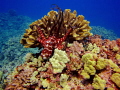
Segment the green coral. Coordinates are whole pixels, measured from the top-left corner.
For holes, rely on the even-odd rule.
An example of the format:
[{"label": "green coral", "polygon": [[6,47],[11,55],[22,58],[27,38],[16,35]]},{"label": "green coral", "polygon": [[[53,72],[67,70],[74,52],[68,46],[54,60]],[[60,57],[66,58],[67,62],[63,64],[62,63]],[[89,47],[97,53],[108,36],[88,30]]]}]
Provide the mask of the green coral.
[{"label": "green coral", "polygon": [[92,87],[93,85],[94,89],[104,90],[106,83],[106,81],[101,79],[98,75],[95,75],[94,79],[93,80]]},{"label": "green coral", "polygon": [[67,56],[66,52],[61,50],[55,49],[54,54],[52,57],[51,59],[50,57],[50,62],[52,65],[54,74],[55,73],[61,73],[64,68],[67,66],[64,64],[70,61],[68,57]]}]

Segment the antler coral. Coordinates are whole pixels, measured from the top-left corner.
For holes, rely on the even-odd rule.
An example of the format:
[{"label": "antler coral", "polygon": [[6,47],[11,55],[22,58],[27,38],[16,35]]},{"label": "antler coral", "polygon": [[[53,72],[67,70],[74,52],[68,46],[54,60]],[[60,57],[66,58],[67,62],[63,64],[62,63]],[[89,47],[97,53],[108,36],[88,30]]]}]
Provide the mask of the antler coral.
[{"label": "antler coral", "polygon": [[[55,48],[59,48],[66,39],[67,37],[72,38],[74,38],[76,40],[80,40],[88,36],[92,35],[89,31],[92,29],[89,26],[89,21],[85,20],[84,21],[84,16],[80,15],[76,16],[78,12],[74,11],[72,13],[70,9],[65,9],[64,13],[60,8],[57,7],[58,11],[58,12],[53,10],[49,12],[48,11],[48,15],[45,15],[43,18],[36,21],[31,24],[29,29],[27,29],[25,34],[22,36],[25,37],[21,39],[20,43],[26,46],[24,47],[39,47],[39,48],[43,47],[44,49],[41,54],[43,54],[42,57],[46,58],[47,56],[51,56],[52,53]],[[52,45],[51,43],[52,41]],[[45,56],[45,52],[46,54]],[[49,46],[46,46],[47,45]],[[44,52],[44,55],[43,53]]]},{"label": "antler coral", "polygon": [[[63,12],[62,11],[58,12],[51,10],[53,11],[48,12],[48,15],[45,15],[43,18],[36,21],[31,24],[29,29],[26,29],[26,33],[22,36],[25,37],[21,39],[21,43],[27,47],[39,47],[40,44],[38,43],[37,38],[40,36],[37,31],[37,28],[34,26],[37,25],[40,27],[44,34],[47,39],[51,33],[52,35],[56,33],[57,29],[59,29],[59,37],[63,37],[68,30],[69,30],[72,26],[73,30],[70,35],[76,39],[76,40],[80,40],[84,38],[85,37],[89,36],[92,34],[90,33],[91,27],[89,25],[89,21],[85,20],[84,21],[84,16],[82,15],[75,16],[78,14],[76,13],[78,12],[74,11],[72,13],[70,9],[65,9],[65,11]],[[62,12],[63,14],[63,16],[61,16],[61,14]],[[62,21],[61,19],[62,17]],[[62,27],[59,27],[60,26]]]}]

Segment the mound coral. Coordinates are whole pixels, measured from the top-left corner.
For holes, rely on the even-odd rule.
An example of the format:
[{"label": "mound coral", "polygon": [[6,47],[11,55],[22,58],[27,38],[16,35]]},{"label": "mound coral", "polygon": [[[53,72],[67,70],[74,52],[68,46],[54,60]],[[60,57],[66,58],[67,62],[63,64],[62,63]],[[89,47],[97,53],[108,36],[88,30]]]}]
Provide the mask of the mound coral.
[{"label": "mound coral", "polygon": [[[78,15],[77,17],[77,13],[78,12],[74,11],[72,13],[70,9],[65,9],[64,12],[58,7],[56,7],[58,10],[58,12],[53,10],[49,12],[48,11],[48,15],[45,15],[43,18],[36,21],[31,24],[29,29],[26,29],[26,33],[24,33],[23,37],[20,42],[22,44],[27,48],[29,47],[32,48],[38,47],[41,48],[43,47],[43,49],[41,53],[41,56],[45,59],[47,59],[52,55],[55,48],[62,49],[64,49],[66,39],[69,38],[71,38],[71,42],[73,38],[73,40],[81,40],[86,37],[92,35],[90,32],[91,28],[89,25],[89,21],[85,20],[83,15]],[[69,39],[67,40],[70,41]]]},{"label": "mound coral", "polygon": [[95,89],[104,90],[106,83],[106,81],[101,79],[98,75],[95,75],[95,79],[94,77],[92,85],[94,88]]},{"label": "mound coral", "polygon": [[60,51],[62,50],[55,49],[54,55],[50,58],[50,61],[52,65],[54,71],[52,72],[57,73],[61,73],[64,68],[66,67],[65,62],[66,64],[69,60],[69,58],[68,58],[66,53],[64,52],[66,51]]}]

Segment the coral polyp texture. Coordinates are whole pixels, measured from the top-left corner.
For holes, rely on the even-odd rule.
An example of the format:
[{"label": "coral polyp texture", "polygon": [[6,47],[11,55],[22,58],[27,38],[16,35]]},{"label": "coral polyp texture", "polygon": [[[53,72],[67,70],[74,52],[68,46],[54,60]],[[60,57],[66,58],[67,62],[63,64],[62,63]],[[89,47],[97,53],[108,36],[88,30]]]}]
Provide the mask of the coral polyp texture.
[{"label": "coral polyp texture", "polygon": [[6,86],[5,90],[107,90],[119,90],[120,88],[120,39],[110,41],[109,39],[102,40],[100,36],[96,35],[94,35],[79,41],[73,41],[73,43],[67,45],[66,49],[63,51],[64,50],[55,49],[54,52],[53,56],[48,60],[44,60],[41,56],[37,57],[35,57],[32,53],[28,53],[25,57],[25,61],[26,62],[21,65],[16,67],[14,71],[9,75],[5,81],[6,81]]},{"label": "coral polyp texture", "polygon": [[31,47],[33,48],[37,47],[42,48],[43,46],[43,49],[41,53],[41,56],[45,59],[49,58],[52,54],[55,48],[62,49],[64,49],[66,40],[67,41],[80,40],[81,40],[86,37],[92,35],[90,32],[91,28],[89,25],[89,21],[85,20],[83,15],[78,15],[77,17],[77,13],[78,12],[74,11],[72,13],[70,9],[66,9],[63,11],[60,9],[58,9],[58,12],[53,10],[49,12],[48,11],[48,15],[45,15],[43,18],[36,21],[31,24],[30,23],[30,28],[26,29],[26,33],[24,33],[23,37],[20,42],[27,48],[29,47],[30,49]]}]

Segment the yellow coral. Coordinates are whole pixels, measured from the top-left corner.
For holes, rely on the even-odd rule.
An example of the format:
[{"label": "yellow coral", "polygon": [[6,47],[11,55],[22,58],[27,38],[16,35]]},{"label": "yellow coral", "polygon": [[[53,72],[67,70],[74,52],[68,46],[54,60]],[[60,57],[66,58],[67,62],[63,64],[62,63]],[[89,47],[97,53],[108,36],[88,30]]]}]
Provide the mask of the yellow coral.
[{"label": "yellow coral", "polygon": [[97,70],[100,70],[105,68],[107,64],[104,58],[98,58],[97,61],[97,65],[95,66]]},{"label": "yellow coral", "polygon": [[114,90],[114,88],[108,87],[107,90]]},{"label": "yellow coral", "polygon": [[44,88],[47,87],[49,87],[50,84],[48,80],[46,79],[41,78],[40,81],[41,79],[41,83]]},{"label": "yellow coral", "polygon": [[113,46],[113,51],[118,51],[119,49],[118,45],[117,47],[116,45],[114,48]]},{"label": "yellow coral", "polygon": [[82,61],[85,63],[90,60],[93,60],[93,54],[89,53],[85,54],[82,56]]},{"label": "yellow coral", "polygon": [[118,68],[119,68],[117,64],[115,64],[112,60],[108,59],[105,60],[110,64],[110,65],[113,69]]},{"label": "yellow coral", "polygon": [[34,71],[31,76],[30,79],[30,84],[32,85],[38,83],[38,78],[35,77],[38,75],[38,71]]},{"label": "yellow coral", "polygon": [[50,57],[50,62],[52,65],[54,74],[55,73],[61,73],[64,68],[66,67],[65,62],[66,64],[69,60],[70,61],[68,57],[67,56],[66,52],[61,50],[55,49],[54,54],[52,57],[51,59]]},{"label": "yellow coral", "polygon": [[38,83],[38,78],[37,78],[34,76],[33,75],[30,79],[30,84],[32,85]]},{"label": "yellow coral", "polygon": [[48,67],[50,63],[49,62],[45,62],[47,63],[43,66],[38,68],[38,71],[43,71],[47,70]]},{"label": "yellow coral", "polygon": [[95,75],[96,71],[95,67],[94,67],[91,65],[86,66],[88,65],[84,65],[84,68],[85,72],[86,72],[91,75]]},{"label": "yellow coral", "polygon": [[117,60],[120,60],[120,54],[116,54],[115,57]]},{"label": "yellow coral", "polygon": [[84,71],[86,70],[81,70],[83,71],[79,74],[83,76],[83,78],[88,79],[90,78],[90,75],[86,72]]},{"label": "yellow coral", "polygon": [[67,74],[61,74],[60,79],[60,84],[63,88],[64,87],[67,85],[67,81],[69,77]]},{"label": "yellow coral", "polygon": [[106,81],[101,79],[98,75],[95,75],[94,79],[93,80],[92,87],[93,85],[94,89],[104,90],[106,83]]},{"label": "yellow coral", "polygon": [[120,68],[115,68],[112,70],[118,73],[120,73]]},{"label": "yellow coral", "polygon": [[86,49],[87,50],[92,51],[94,47],[93,47],[92,43],[89,43]]},{"label": "yellow coral", "polygon": [[109,78],[120,88],[120,74],[119,73],[116,73],[112,74],[113,75]]},{"label": "yellow coral", "polygon": [[82,61],[84,62],[84,68],[85,72],[86,72],[91,75],[94,75],[96,72],[96,70],[94,66],[96,65],[96,61],[94,61],[93,54],[89,53],[86,54],[85,53],[82,57]]},{"label": "yellow coral", "polygon": [[34,58],[32,54],[33,53],[27,53],[24,58],[24,59],[26,62],[32,60]]},{"label": "yellow coral", "polygon": [[94,44],[90,43],[89,43],[87,48],[85,49],[89,50],[94,53],[99,53],[100,52],[100,48],[98,47],[97,46],[94,42]]},{"label": "yellow coral", "polygon": [[68,85],[67,85],[61,90],[71,90],[71,87]]}]

